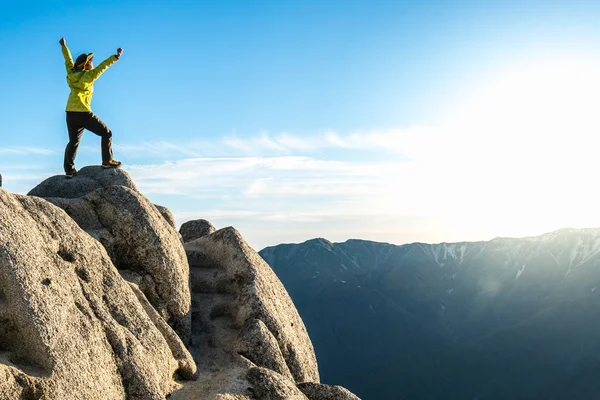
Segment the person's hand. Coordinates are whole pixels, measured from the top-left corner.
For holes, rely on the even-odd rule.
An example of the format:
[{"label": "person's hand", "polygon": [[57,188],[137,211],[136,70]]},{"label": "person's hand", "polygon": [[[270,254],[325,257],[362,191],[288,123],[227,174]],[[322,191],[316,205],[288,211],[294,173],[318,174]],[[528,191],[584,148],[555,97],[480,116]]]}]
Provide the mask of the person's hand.
[{"label": "person's hand", "polygon": [[61,38],[59,42],[61,46],[65,46],[66,44],[66,40],[63,36],[63,38]]},{"label": "person's hand", "polygon": [[117,51],[117,57],[120,57],[122,55],[123,51],[123,49],[122,48],[118,48]]}]

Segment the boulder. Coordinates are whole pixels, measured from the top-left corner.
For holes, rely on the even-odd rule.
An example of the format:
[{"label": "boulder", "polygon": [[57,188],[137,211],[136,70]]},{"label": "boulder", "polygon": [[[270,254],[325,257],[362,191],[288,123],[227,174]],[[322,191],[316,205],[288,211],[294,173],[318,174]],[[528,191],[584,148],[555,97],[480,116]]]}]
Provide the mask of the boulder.
[{"label": "boulder", "polygon": [[117,268],[128,271],[137,275],[135,281],[152,305],[180,336],[187,344],[190,334],[190,313],[189,268],[186,256],[177,232],[162,216],[153,204],[141,194],[130,188],[122,186],[108,186],[96,190],[80,198],[47,198],[47,200],[63,209],[79,226],[103,245]]},{"label": "boulder", "polygon": [[203,219],[194,220],[185,222],[181,227],[179,231],[182,237],[184,242],[189,242],[215,232],[215,227],[208,221]]},{"label": "boulder", "polygon": [[253,391],[257,399],[266,400],[308,400],[306,396],[296,387],[294,383],[274,371],[265,368],[257,367],[249,369],[247,378],[253,386]]},{"label": "boulder", "polygon": [[157,209],[159,212],[169,224],[171,226],[175,229],[176,229],[176,221],[174,216],[168,208],[166,207],[154,204],[154,205]]},{"label": "boulder", "polygon": [[[195,371],[194,363],[177,336],[165,325],[158,329],[129,284],[119,274],[103,246],[86,233],[61,209],[42,199],[10,194],[0,188],[0,398],[8,400],[27,399],[119,399],[162,400],[178,388],[173,375],[192,376]],[[114,193],[107,187],[106,197],[124,195],[122,190],[133,191],[124,187]],[[113,203],[105,208],[115,212]]]},{"label": "boulder", "polygon": [[343,387],[309,382],[297,384],[298,388],[307,396],[309,400],[359,400],[361,399]]},{"label": "boulder", "polygon": [[66,179],[64,175],[57,175],[46,179],[28,193],[29,196],[45,197],[76,198],[81,197],[100,188],[105,188],[109,186],[123,186],[137,191],[135,184],[126,172],[121,169],[105,169],[100,166],[88,166],[83,168],[71,179]]},{"label": "boulder", "polygon": [[188,380],[193,380],[197,378],[196,374],[196,366],[194,360],[181,340],[176,333],[165,321],[160,315],[152,306],[148,301],[144,294],[140,290],[138,286],[130,283],[132,289],[138,300],[151,320],[167,341],[173,355],[178,360],[180,368],[179,370],[181,378]]},{"label": "boulder", "polygon": [[[29,192],[28,195],[46,198],[50,197],[67,198],[75,198],[82,197],[100,188],[104,188],[110,186],[123,186],[131,189],[137,191],[136,185],[128,174],[123,169],[105,169],[100,166],[86,166],[80,170],[72,179],[66,179],[64,175],[59,175],[53,176],[43,181]],[[154,205],[169,224],[176,230],[176,223],[173,215],[168,208],[158,205]]]},{"label": "boulder", "polygon": [[272,370],[292,380],[294,379],[280,350],[278,342],[262,321],[257,319],[252,319],[247,322],[238,335],[235,344],[235,351],[249,360],[259,367],[264,367]]},{"label": "boulder", "polygon": [[[285,372],[278,355],[280,353],[295,382],[319,382],[318,368],[313,346],[305,327],[293,303],[282,284],[271,269],[234,228],[229,227],[184,244],[190,264],[197,270],[215,271],[220,280],[227,282],[227,290],[232,296],[225,309],[232,313],[233,324],[239,331],[249,323],[249,328],[239,336],[238,344],[228,350],[234,352],[236,346],[245,349],[258,365],[268,365]],[[252,346],[247,341],[251,337],[262,341]],[[252,325],[254,320],[258,320],[262,323]],[[201,295],[205,298],[212,295],[208,293]],[[222,311],[215,308],[215,315]],[[258,350],[259,346],[264,346],[265,350]],[[279,349],[279,353],[274,348],[275,344]],[[200,329],[205,325],[201,322]]]}]

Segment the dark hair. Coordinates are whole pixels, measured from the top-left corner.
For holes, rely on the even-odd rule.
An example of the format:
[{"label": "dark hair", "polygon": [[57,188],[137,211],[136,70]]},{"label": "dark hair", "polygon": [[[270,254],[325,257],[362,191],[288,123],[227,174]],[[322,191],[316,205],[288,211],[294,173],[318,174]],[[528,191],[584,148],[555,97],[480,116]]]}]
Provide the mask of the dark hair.
[{"label": "dark hair", "polygon": [[84,53],[85,54],[80,54],[75,61],[73,69],[78,69],[78,66],[81,65],[81,68],[85,67],[85,64],[90,60],[93,58],[93,53],[86,54]]}]

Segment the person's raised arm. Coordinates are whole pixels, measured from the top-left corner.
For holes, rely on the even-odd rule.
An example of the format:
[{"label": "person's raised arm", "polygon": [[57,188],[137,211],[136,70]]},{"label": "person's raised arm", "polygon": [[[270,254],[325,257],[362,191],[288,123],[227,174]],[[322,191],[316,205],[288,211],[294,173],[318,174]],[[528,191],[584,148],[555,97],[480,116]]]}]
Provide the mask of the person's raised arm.
[{"label": "person's raised arm", "polygon": [[61,38],[59,42],[62,48],[62,53],[65,60],[65,66],[68,73],[74,66],[73,60],[70,52],[66,44],[66,42],[65,37]]},{"label": "person's raised arm", "polygon": [[122,48],[118,48],[116,54],[112,55],[102,62],[95,68],[91,70],[92,78],[92,80],[95,80],[105,71],[121,57],[123,51]]}]

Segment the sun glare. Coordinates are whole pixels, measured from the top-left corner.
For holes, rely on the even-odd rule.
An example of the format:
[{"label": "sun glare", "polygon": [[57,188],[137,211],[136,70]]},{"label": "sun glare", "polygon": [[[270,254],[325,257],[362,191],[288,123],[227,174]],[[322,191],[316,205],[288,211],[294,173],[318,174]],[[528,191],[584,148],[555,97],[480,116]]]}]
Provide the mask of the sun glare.
[{"label": "sun glare", "polygon": [[464,95],[447,116],[444,130],[448,138],[461,142],[463,146],[455,146],[454,172],[465,176],[474,188],[469,194],[460,197],[474,200],[455,204],[468,219],[461,222],[466,229],[488,232],[493,235],[508,235],[517,236],[541,233],[547,230],[563,227],[577,227],[600,226],[600,197],[598,148],[600,131],[600,65],[598,61],[568,59],[523,64],[491,73],[470,93]]}]

